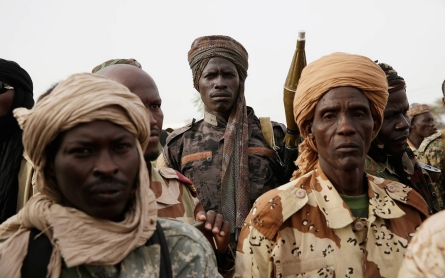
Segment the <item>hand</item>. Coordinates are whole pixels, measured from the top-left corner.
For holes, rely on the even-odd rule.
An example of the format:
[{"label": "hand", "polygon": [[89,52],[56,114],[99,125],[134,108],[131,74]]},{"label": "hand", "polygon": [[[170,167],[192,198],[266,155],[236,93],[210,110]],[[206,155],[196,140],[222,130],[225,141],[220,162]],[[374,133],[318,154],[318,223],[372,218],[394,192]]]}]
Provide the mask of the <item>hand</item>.
[{"label": "hand", "polygon": [[206,211],[208,212],[201,211],[196,214],[196,221],[205,221],[204,230],[205,230],[204,234],[207,238],[212,246],[217,249],[219,253],[226,253],[230,239],[230,226],[229,222],[224,220],[222,215],[217,213],[212,210]]}]

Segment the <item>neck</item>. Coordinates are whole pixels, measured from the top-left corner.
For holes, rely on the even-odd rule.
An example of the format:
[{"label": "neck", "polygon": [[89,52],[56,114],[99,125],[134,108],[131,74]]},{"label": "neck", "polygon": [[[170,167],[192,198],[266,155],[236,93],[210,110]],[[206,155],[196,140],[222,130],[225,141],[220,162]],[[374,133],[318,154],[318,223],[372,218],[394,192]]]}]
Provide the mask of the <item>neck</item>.
[{"label": "neck", "polygon": [[411,133],[409,137],[409,139],[413,145],[417,148],[419,148],[419,147],[422,142],[424,138],[423,137],[413,133]]},{"label": "neck", "polygon": [[358,167],[354,169],[350,170],[344,170],[335,168],[321,160],[320,161],[320,166],[326,176],[336,189],[339,194],[350,196],[357,196],[365,194],[367,190],[367,181],[364,172],[364,163]]}]

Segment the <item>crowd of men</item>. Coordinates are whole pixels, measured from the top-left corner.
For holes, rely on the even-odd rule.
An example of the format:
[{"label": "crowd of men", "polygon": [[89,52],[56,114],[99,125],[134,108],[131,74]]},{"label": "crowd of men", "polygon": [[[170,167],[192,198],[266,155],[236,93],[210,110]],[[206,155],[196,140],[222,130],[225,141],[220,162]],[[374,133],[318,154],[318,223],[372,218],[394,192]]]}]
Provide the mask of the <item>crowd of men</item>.
[{"label": "crowd of men", "polygon": [[[302,139],[294,173],[285,174],[284,151],[285,124],[257,118],[252,107],[247,106],[244,91],[248,68],[248,53],[241,43],[228,36],[203,36],[194,40],[188,53],[193,85],[200,94],[205,108],[204,117],[170,133],[164,145],[160,143],[163,127],[162,98],[154,80],[136,59],[112,59],[95,66],[91,73],[76,73],[52,86],[34,102],[32,80],[28,73],[14,61],[0,59],[0,263],[0,277],[445,277],[445,216],[444,207],[445,133],[436,129],[430,107],[425,104],[409,105],[405,80],[388,64],[375,62],[367,57],[344,53],[331,53],[309,64],[303,69],[294,98],[294,117]],[[445,107],[445,80],[442,86]]]}]

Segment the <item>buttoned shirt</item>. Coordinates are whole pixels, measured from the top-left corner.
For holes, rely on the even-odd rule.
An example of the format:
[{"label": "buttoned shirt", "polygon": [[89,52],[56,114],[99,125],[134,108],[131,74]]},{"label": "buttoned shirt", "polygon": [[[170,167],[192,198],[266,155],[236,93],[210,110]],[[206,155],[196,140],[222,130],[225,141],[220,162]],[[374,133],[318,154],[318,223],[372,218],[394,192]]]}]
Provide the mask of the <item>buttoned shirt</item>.
[{"label": "buttoned shirt", "polygon": [[409,187],[400,183],[373,176],[367,174],[369,203],[368,218],[355,218],[344,201],[318,165],[316,169],[291,182],[270,191],[260,197],[254,204],[241,232],[238,244],[236,259],[236,277],[396,277],[408,244],[416,229],[428,215],[428,207],[420,195]]}]

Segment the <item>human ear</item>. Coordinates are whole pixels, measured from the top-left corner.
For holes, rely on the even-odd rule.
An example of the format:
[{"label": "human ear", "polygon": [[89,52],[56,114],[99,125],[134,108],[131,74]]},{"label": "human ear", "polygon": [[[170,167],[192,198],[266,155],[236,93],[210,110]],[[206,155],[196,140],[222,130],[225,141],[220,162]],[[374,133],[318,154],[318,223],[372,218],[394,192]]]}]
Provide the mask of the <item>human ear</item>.
[{"label": "human ear", "polygon": [[302,129],[304,130],[307,135],[309,139],[314,139],[314,135],[312,131],[312,121],[306,120],[308,121],[304,121],[302,125]]},{"label": "human ear", "polygon": [[376,137],[377,134],[379,130],[379,126],[380,128],[382,124],[382,120],[377,117],[373,116],[372,119],[373,117],[373,127],[372,136],[373,138]]}]

